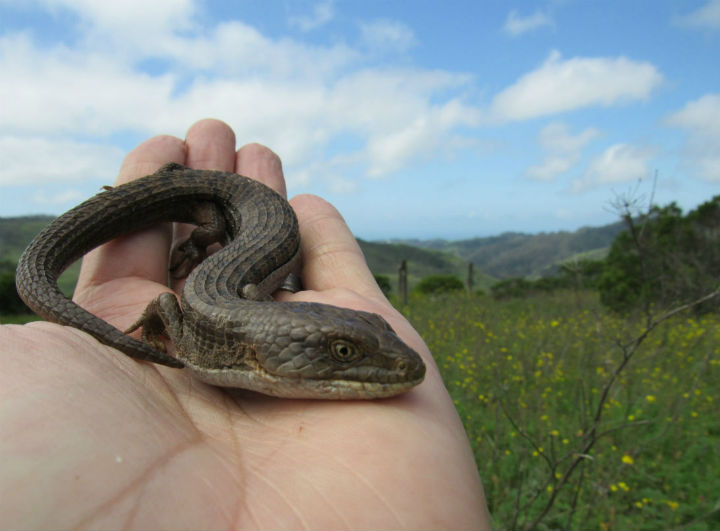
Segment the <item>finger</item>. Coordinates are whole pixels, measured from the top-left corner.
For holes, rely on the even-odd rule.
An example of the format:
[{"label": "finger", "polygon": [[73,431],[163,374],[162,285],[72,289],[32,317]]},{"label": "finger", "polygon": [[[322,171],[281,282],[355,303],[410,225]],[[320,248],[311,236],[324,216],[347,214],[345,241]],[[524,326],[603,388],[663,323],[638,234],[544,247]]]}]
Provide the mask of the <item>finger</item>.
[{"label": "finger", "polygon": [[[165,284],[167,280],[168,254],[171,236],[170,227],[164,224],[146,230],[124,236],[102,246],[90,253],[84,258],[77,288],[81,290],[89,285],[102,283],[119,278],[134,276],[148,279]],[[167,162],[183,163],[185,159],[185,146],[181,139],[169,136],[158,136],[144,142],[130,152],[124,160],[115,184],[123,184],[152,173]]]},{"label": "finger", "polygon": [[[185,142],[187,148],[187,152],[184,164],[190,168],[205,170],[214,170],[230,172],[234,171],[235,159],[235,136],[233,130],[224,122],[214,119],[205,119],[197,122],[188,129]],[[189,238],[191,232],[195,229],[195,225],[176,223],[173,227],[172,248],[176,248]],[[172,279],[172,287],[178,291],[182,289],[184,283],[182,279]],[[217,250],[213,246],[210,251]]]},{"label": "finger", "polygon": [[374,299],[385,299],[367,265],[365,258],[356,240],[341,215],[331,204],[316,196],[307,194],[294,197],[290,202],[298,217],[300,229],[303,260],[303,282],[306,289],[325,290],[336,288],[345,288]]},{"label": "finger", "polygon": [[281,160],[273,151],[262,145],[255,143],[251,143],[240,148],[237,153],[235,171],[239,174],[252,178],[261,182],[267,186],[273,189],[284,197],[287,197],[286,187]]},{"label": "finger", "polygon": [[230,172],[234,171],[235,161],[235,135],[232,129],[224,122],[213,119],[204,119],[193,124],[189,129],[186,135],[187,155],[184,164],[192,168],[199,169],[216,170]]}]

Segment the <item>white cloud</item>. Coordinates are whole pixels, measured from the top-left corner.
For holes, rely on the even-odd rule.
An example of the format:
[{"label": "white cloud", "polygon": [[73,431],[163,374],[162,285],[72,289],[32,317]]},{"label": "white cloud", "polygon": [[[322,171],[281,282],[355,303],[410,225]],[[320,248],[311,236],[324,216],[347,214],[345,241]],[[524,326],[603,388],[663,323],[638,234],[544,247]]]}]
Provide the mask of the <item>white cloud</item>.
[{"label": "white cloud", "polygon": [[571,135],[568,130],[568,126],[561,122],[553,122],[544,127],[540,132],[538,140],[540,145],[547,153],[544,159],[540,164],[529,167],[525,174],[532,179],[548,181],[569,170],[580,161],[582,149],[600,134],[595,128],[588,128],[576,135]]},{"label": "white cloud", "polygon": [[290,25],[298,28],[304,32],[310,31],[318,28],[326,24],[332,20],[334,16],[334,6],[332,0],[324,0],[315,4],[313,8],[312,14],[308,15],[290,16],[289,21]]},{"label": "white cloud", "polygon": [[154,28],[162,33],[167,31],[171,28],[187,29],[191,19],[197,12],[193,0],[155,0],[151,2],[144,0],[125,0],[121,2],[101,3],[94,0],[30,0],[26,3],[35,3],[51,10],[55,10],[60,8],[69,10],[82,19],[91,23],[93,28],[98,31],[102,30],[115,33],[121,28],[123,32],[132,27],[150,28],[154,22]]},{"label": "white cloud", "polygon": [[0,101],[13,102],[12,105],[4,105],[0,118],[0,131],[12,131],[26,133],[73,133],[105,135],[119,129],[130,128],[146,131],[153,127],[148,119],[157,113],[171,97],[174,81],[172,76],[152,76],[129,69],[106,56],[90,52],[71,51],[61,46],[50,50],[36,48],[27,35],[16,34],[0,38]]},{"label": "white cloud", "polygon": [[720,0],[711,0],[697,9],[685,15],[679,17],[675,20],[680,24],[695,27],[705,27],[715,29],[720,29]]},{"label": "white cloud", "polygon": [[315,46],[288,38],[274,40],[265,36],[256,29],[240,21],[232,20],[221,24],[204,32],[188,35],[170,35],[155,47],[137,58],[156,57],[169,62],[173,71],[194,77],[203,74],[214,77],[230,78],[281,79],[285,81],[329,79],[353,64],[360,57],[358,53],[341,44],[327,47]]},{"label": "white cloud", "polygon": [[540,165],[533,165],[526,170],[526,175],[532,179],[543,181],[551,181],[557,176],[568,171],[579,160],[579,156],[572,156],[550,155],[546,156]]},{"label": "white cloud", "polygon": [[361,23],[360,27],[363,40],[368,48],[375,51],[405,52],[417,43],[413,32],[407,25],[397,21],[387,20],[377,20],[369,23]]},{"label": "white cloud", "polygon": [[54,194],[48,194],[47,192],[40,190],[33,194],[31,199],[34,204],[41,205],[63,205],[77,203],[84,199],[83,194],[77,190],[69,190]]},{"label": "white cloud", "polygon": [[666,118],[666,122],[670,125],[684,128],[702,135],[720,138],[720,94],[706,94],[698,99],[687,103],[682,109]]},{"label": "white cloud", "polygon": [[86,49],[103,50],[111,51],[115,55],[128,55],[139,54],[153,56],[158,51],[162,50],[173,35],[198,29],[196,21],[199,15],[196,0],[124,0],[120,2],[99,2],[95,0],[27,0],[24,7],[35,5],[53,13],[59,10],[64,10],[77,17],[79,36]]},{"label": "white cloud", "polygon": [[639,147],[624,143],[619,143],[609,147],[600,155],[591,161],[583,177],[574,181],[572,185],[573,191],[579,192],[589,188],[602,185],[613,184],[642,179],[649,176],[648,164],[654,153],[651,149]]},{"label": "white cloud", "polygon": [[554,20],[548,15],[539,10],[537,10],[531,15],[525,17],[519,16],[516,9],[509,12],[503,29],[509,34],[514,37],[535,29],[545,26],[554,26]]},{"label": "white cloud", "polygon": [[[128,14],[119,13],[120,22],[92,7],[77,15],[85,21],[75,49],[62,44],[40,45],[29,34],[11,33],[0,34],[0,101],[13,101],[0,112],[0,134],[17,137],[48,138],[60,135],[64,138],[107,137],[128,131],[145,136],[164,132],[182,136],[188,126],[201,117],[216,116],[233,126],[239,142],[258,141],[268,145],[282,155],[291,182],[319,175],[342,175],[347,168],[363,168],[374,177],[386,175],[421,156],[430,157],[466,147],[468,142],[455,130],[476,123],[479,110],[454,95],[471,81],[469,76],[419,69],[358,69],[357,64],[364,61],[363,52],[344,46],[313,46],[288,38],[272,39],[240,21],[230,21],[211,28],[196,28],[186,19],[195,7],[188,3],[181,16],[166,8],[154,22],[160,30],[152,35],[154,47],[143,47],[139,41],[117,54],[108,43],[116,42],[130,23]],[[25,150],[23,161],[5,168],[0,186],[16,182],[21,175],[27,183],[37,179],[64,180],[64,173],[43,172],[36,165],[37,157]],[[415,40],[410,29],[400,24],[385,22],[366,30],[379,36],[385,48],[404,49]],[[68,164],[74,176],[96,176],[101,168],[117,168],[86,150],[71,150],[81,168]],[[334,138],[351,136],[358,140],[347,152],[325,153]],[[86,4],[56,0],[52,5],[78,9]],[[141,66],[146,59],[158,59],[160,66],[150,70]],[[104,43],[95,40],[100,28],[107,32]],[[177,19],[178,27],[189,29],[175,32],[171,22]],[[148,27],[148,21],[137,20],[138,27]],[[351,190],[346,182],[336,190]],[[95,145],[96,153],[105,153]]]},{"label": "white cloud", "polygon": [[[282,156],[291,184],[342,175],[345,181],[335,190],[352,190],[349,181],[361,173],[373,177],[386,176],[420,160],[446,156],[474,145],[464,130],[489,123],[486,112],[462,98],[473,80],[471,76],[439,70],[359,67],[372,62],[373,52],[403,52],[417,43],[413,31],[402,23],[384,20],[362,25],[363,42],[354,47],[343,44],[319,46],[288,38],[272,38],[236,19],[206,28],[198,4],[190,1],[153,3],[151,11],[139,9],[140,0],[98,7],[92,0],[34,0],[44,6],[75,11],[79,22],[74,48],[61,44],[40,44],[28,33],[0,33],[0,101],[9,102],[0,112],[0,134],[5,138],[28,138],[54,145],[52,138],[62,135],[73,158],[55,171],[41,168],[32,150],[19,150],[3,172],[0,184],[94,177],[118,166],[106,159],[119,160],[119,148],[83,143],[83,137],[108,138],[128,132],[145,136],[162,132],[182,136],[188,126],[200,118],[214,115],[233,126],[239,142],[258,141],[269,145]],[[609,105],[621,100],[645,98],[662,77],[652,65],[623,59],[583,58],[563,60],[555,53],[542,65],[494,98],[490,112],[496,120],[518,120],[594,104]],[[534,178],[549,178],[570,168],[592,129],[573,135],[551,127],[540,140],[548,153],[547,160],[528,171]],[[338,151],[335,139],[352,137],[354,142]],[[62,156],[53,151],[45,161]],[[368,53],[366,40],[377,47]]]},{"label": "white cloud", "polygon": [[[342,101],[341,106],[349,110],[360,101],[368,104],[344,115],[354,117],[361,128],[369,132],[367,147],[367,159],[368,175],[375,177],[385,176],[405,166],[414,159],[424,160],[458,146],[457,135],[452,134],[453,128],[477,125],[479,111],[456,100],[434,105],[426,98],[419,98],[406,88],[409,83],[419,88],[425,84],[441,86],[447,83],[452,85],[457,81],[451,77],[444,76],[434,79],[424,73],[409,72],[397,78],[367,74],[361,84],[347,92],[339,91],[336,98]],[[384,98],[383,93],[390,95],[389,105],[378,105],[378,98]],[[358,113],[360,109],[364,110],[362,116]]]},{"label": "white cloud", "polygon": [[329,181],[329,188],[333,193],[340,194],[349,194],[355,192],[357,188],[357,182],[337,176],[336,176]]},{"label": "white cloud", "polygon": [[593,128],[587,128],[577,135],[570,135],[567,124],[560,122],[552,122],[546,126],[540,131],[539,140],[541,146],[548,150],[563,153],[571,153],[582,149],[589,142],[598,136],[599,132]]},{"label": "white cloud", "polygon": [[32,136],[26,137],[5,135],[0,137],[0,186],[17,186],[38,183],[65,182],[91,180],[103,180],[108,184],[112,183],[123,156],[122,150],[114,147],[62,139],[52,139]]},{"label": "white cloud", "polygon": [[625,101],[646,99],[662,80],[662,76],[654,66],[647,62],[637,62],[624,57],[614,58],[575,58],[563,60],[559,52],[553,51],[545,62],[537,69],[523,76],[515,83],[498,94],[492,101],[491,112],[493,118],[500,121],[528,119],[563,112],[594,105],[608,106]]},{"label": "white cloud", "polygon": [[683,108],[667,117],[665,123],[670,126],[677,127],[687,130],[689,135],[685,148],[686,165],[692,169],[697,171],[700,176],[709,181],[720,181],[720,94],[706,94],[698,99],[687,103]]}]

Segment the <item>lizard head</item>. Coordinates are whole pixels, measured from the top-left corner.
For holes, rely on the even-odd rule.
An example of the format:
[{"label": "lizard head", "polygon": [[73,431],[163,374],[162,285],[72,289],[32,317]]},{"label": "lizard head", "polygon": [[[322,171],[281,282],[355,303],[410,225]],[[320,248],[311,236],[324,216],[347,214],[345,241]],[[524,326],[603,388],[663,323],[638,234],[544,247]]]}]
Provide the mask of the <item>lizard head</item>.
[{"label": "lizard head", "polygon": [[273,317],[270,321],[251,317],[233,329],[238,344],[251,345],[236,360],[243,360],[233,366],[225,366],[217,378],[195,373],[200,378],[218,385],[243,387],[276,396],[297,398],[360,399],[389,397],[406,391],[423,381],[426,368],[420,356],[403,342],[383,318],[375,314],[316,303],[272,303]]}]

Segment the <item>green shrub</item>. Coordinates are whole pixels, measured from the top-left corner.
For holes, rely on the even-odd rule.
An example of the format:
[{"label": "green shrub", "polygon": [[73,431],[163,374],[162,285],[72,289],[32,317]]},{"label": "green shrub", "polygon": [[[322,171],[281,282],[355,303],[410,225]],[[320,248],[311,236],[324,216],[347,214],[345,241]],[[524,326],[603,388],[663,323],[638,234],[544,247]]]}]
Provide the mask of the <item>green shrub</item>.
[{"label": "green shrub", "polygon": [[490,288],[492,296],[496,299],[503,299],[526,296],[529,294],[531,287],[531,282],[521,277],[514,277],[499,281]]},{"label": "green shrub", "polygon": [[15,273],[0,273],[0,313],[9,314],[14,314],[29,313],[30,311],[25,305],[17,293],[15,285]]},{"label": "green shrub", "polygon": [[[717,272],[720,267],[720,195],[685,215],[674,202],[664,207],[654,206],[647,214],[634,218],[627,213],[624,218],[629,228],[617,236],[610,249],[598,283],[602,303],[615,311],[623,313],[638,308],[645,308],[652,304],[665,308],[697,299],[715,289],[717,285]],[[709,302],[697,309],[701,311],[718,310],[718,300]]]},{"label": "green shrub", "polygon": [[389,277],[386,275],[375,274],[374,276],[375,280],[382,291],[386,296],[389,295],[392,289]]},{"label": "green shrub", "polygon": [[457,277],[453,275],[432,275],[424,278],[419,282],[415,289],[418,293],[427,294],[435,294],[456,291],[460,291],[465,289],[463,282]]}]

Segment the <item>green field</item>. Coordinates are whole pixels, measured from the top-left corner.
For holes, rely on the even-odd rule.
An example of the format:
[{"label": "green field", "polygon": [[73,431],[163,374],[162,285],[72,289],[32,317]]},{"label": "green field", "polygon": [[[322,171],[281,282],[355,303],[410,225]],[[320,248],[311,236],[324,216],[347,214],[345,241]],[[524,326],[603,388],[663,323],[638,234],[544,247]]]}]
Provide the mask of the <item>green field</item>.
[{"label": "green field", "polygon": [[[644,320],[622,320],[603,309],[594,293],[565,293],[502,301],[462,294],[431,297],[412,296],[404,311],[432,350],[467,432],[486,491],[495,529],[719,529],[720,521],[720,318],[712,314],[698,318],[684,312],[658,325],[636,349],[632,341],[644,331]],[[28,318],[0,319],[0,323],[21,322]]]},{"label": "green field", "polygon": [[604,311],[593,293],[566,293],[503,301],[461,294],[436,298],[413,298],[403,310],[431,348],[467,431],[485,489],[495,528],[564,529],[720,529],[720,319],[716,316],[695,317],[685,312],[658,325],[636,349],[632,341],[644,331],[643,320],[622,320]]}]

